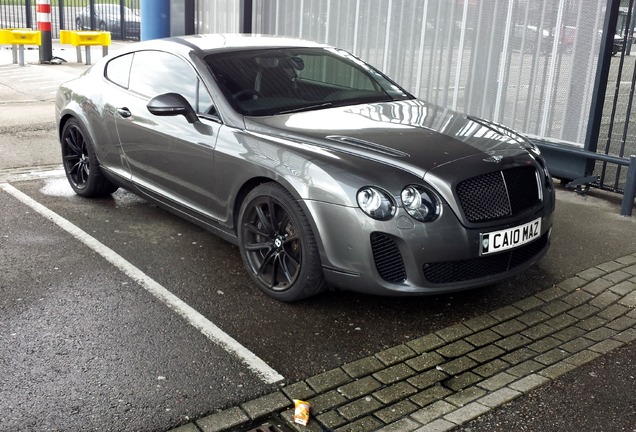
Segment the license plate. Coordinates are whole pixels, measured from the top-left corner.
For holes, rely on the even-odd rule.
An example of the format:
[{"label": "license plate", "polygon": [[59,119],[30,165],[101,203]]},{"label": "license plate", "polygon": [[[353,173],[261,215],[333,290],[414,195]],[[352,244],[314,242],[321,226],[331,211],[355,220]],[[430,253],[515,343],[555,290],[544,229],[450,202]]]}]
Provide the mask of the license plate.
[{"label": "license plate", "polygon": [[541,234],[541,217],[525,224],[512,228],[480,234],[481,242],[481,255],[486,255],[511,249],[520,246],[538,239]]}]

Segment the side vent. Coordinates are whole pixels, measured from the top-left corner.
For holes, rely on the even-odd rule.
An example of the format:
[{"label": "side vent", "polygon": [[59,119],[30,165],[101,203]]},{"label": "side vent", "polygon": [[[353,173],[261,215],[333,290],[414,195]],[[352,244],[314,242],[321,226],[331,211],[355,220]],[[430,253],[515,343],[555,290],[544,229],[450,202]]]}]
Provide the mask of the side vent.
[{"label": "side vent", "polygon": [[406,281],[406,273],[402,257],[396,242],[386,235],[378,232],[373,232],[370,237],[373,255],[376,267],[379,274],[386,282],[399,283]]}]

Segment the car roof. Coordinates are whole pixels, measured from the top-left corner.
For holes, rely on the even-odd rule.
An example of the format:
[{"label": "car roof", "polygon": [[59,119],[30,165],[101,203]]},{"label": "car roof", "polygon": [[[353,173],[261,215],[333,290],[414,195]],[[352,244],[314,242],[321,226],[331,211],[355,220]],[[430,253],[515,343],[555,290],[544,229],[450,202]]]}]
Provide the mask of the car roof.
[{"label": "car roof", "polygon": [[199,35],[181,36],[152,40],[135,44],[130,46],[130,50],[136,51],[142,49],[163,49],[169,51],[198,51],[200,55],[204,56],[217,51],[238,50],[266,48],[310,48],[329,47],[329,45],[293,38],[254,34],[197,34]]}]

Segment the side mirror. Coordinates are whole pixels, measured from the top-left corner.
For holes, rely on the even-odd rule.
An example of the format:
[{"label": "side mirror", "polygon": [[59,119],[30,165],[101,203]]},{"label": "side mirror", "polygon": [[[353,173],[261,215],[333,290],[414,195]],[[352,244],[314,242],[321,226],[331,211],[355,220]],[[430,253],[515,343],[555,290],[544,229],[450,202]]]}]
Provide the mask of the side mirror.
[{"label": "side mirror", "polygon": [[182,95],[175,93],[165,93],[157,96],[151,99],[147,105],[149,112],[157,116],[172,116],[183,115],[189,123],[196,123],[199,119],[196,113],[190,104]]}]

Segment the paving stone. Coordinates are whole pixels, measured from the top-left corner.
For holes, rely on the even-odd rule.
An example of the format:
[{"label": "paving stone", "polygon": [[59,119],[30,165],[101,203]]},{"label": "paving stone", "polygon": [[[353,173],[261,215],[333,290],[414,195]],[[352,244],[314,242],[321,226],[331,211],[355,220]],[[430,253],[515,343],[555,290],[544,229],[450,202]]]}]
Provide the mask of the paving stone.
[{"label": "paving stone", "polygon": [[511,375],[515,376],[519,378],[525,376],[527,376],[544,368],[546,366],[534,360],[528,360],[515,366],[509,369],[508,369],[507,373]]},{"label": "paving stone", "polygon": [[321,394],[309,400],[313,412],[317,413],[321,413],[332,409],[347,402],[347,399],[335,390],[333,390],[323,394]]},{"label": "paving stone", "polygon": [[602,354],[606,354],[615,349],[620,347],[624,345],[624,343],[615,340],[609,339],[611,340],[606,340],[598,343],[590,347],[589,350]]},{"label": "paving stone", "polygon": [[538,375],[554,380],[574,370],[578,366],[562,361],[558,363],[548,367],[538,372]]},{"label": "paving stone", "polygon": [[636,265],[632,265],[632,266],[625,268],[622,270],[632,275],[636,275]]},{"label": "paving stone", "polygon": [[438,366],[439,369],[446,373],[450,375],[456,375],[478,365],[476,362],[470,358],[466,356],[459,358],[442,364]]},{"label": "paving stone", "polygon": [[630,281],[625,281],[618,284],[616,284],[610,288],[610,291],[622,296],[626,295],[636,290],[636,284]]},{"label": "paving stone", "polygon": [[554,337],[550,336],[528,345],[528,348],[539,353],[544,353],[562,344],[562,341]]},{"label": "paving stone", "polygon": [[508,385],[508,387],[520,392],[525,393],[532,391],[536,388],[548,383],[550,380],[537,374],[532,374],[530,375]]},{"label": "paving stone", "polygon": [[556,331],[562,330],[578,322],[579,320],[572,316],[564,313],[557,315],[550,319],[544,323],[552,328]]},{"label": "paving stone", "polygon": [[485,378],[490,377],[510,367],[510,364],[500,359],[496,359],[476,368],[472,371]]},{"label": "paving stone", "polygon": [[428,424],[427,424],[416,431],[417,432],[446,432],[454,429],[457,425],[453,423],[443,419],[438,419]]},{"label": "paving stone", "polygon": [[482,415],[491,410],[486,406],[476,402],[472,402],[464,407],[460,408],[455,411],[444,416],[444,419],[449,421],[458,425],[465,423]]},{"label": "paving stone", "polygon": [[463,340],[459,340],[444,346],[437,349],[436,352],[443,356],[447,358],[454,358],[459,357],[473,350],[474,350],[474,346],[467,342]]},{"label": "paving stone", "polygon": [[589,301],[595,297],[591,294],[582,290],[577,290],[565,296],[562,300],[567,303],[573,307],[579,306]]},{"label": "paving stone", "polygon": [[633,275],[622,270],[617,270],[606,275],[602,278],[608,280],[616,284],[626,280],[632,277]]},{"label": "paving stone", "polygon": [[479,403],[488,407],[493,408],[500,406],[522,395],[522,393],[513,389],[504,387],[496,391],[485,396],[478,400]]},{"label": "paving stone", "polygon": [[517,380],[518,378],[505,372],[502,372],[479,383],[478,386],[490,391],[494,391],[506,386],[511,383]]},{"label": "paving stone", "polygon": [[402,399],[404,399],[417,393],[418,389],[411,385],[407,382],[399,382],[376,392],[372,394],[376,399],[380,400],[383,404],[388,405],[396,402]]},{"label": "paving stone", "polygon": [[563,360],[565,358],[570,357],[571,353],[563,349],[556,348],[534,358],[534,360],[547,366],[551,365]]},{"label": "paving stone", "polygon": [[378,389],[382,387],[382,383],[372,377],[368,376],[353,382],[345,385],[338,388],[337,391],[344,396],[349,400],[356,399],[362,396],[367,395]]},{"label": "paving stone", "polygon": [[624,265],[616,261],[611,261],[595,266],[598,268],[608,273],[618,270],[624,267]]},{"label": "paving stone", "polygon": [[326,391],[347,383],[350,381],[350,377],[341,369],[337,368],[306,379],[305,382],[318,393],[322,393]]},{"label": "paving stone", "polygon": [[357,420],[354,422],[340,428],[336,429],[336,432],[373,432],[383,425],[380,421],[371,416]]},{"label": "paving stone", "polygon": [[598,342],[604,340],[609,339],[619,332],[606,327],[601,327],[586,334],[585,337],[594,341]]},{"label": "paving stone", "polygon": [[449,402],[458,407],[462,407],[486,394],[486,391],[478,387],[474,386],[472,387],[468,387],[445,398],[446,401]]},{"label": "paving stone", "polygon": [[597,279],[592,281],[588,284],[583,287],[583,290],[593,295],[598,295],[601,293],[605,292],[615,284],[609,280],[603,279]]},{"label": "paving stone", "polygon": [[582,336],[587,333],[587,331],[576,326],[572,326],[555,333],[552,336],[564,342],[568,342]]},{"label": "paving stone", "polygon": [[284,387],[280,390],[290,399],[293,400],[295,399],[306,400],[312,397],[316,394],[314,390],[309,387],[304,381],[301,381]]},{"label": "paving stone", "polygon": [[601,327],[607,323],[608,321],[598,316],[594,316],[581,321],[576,326],[588,332],[600,327]]},{"label": "paving stone", "polygon": [[616,259],[615,261],[625,265],[635,264],[636,262],[636,254],[632,254],[634,255],[629,255]]},{"label": "paving stone", "polygon": [[252,419],[256,419],[265,415],[292,405],[292,402],[281,392],[275,392],[244,403],[240,405],[247,415]]},{"label": "paving stone", "polygon": [[200,432],[200,429],[193,423],[189,423],[187,424],[170,430],[169,432]]},{"label": "paving stone", "polygon": [[[584,279],[578,276],[575,276],[558,283],[556,287],[566,292],[571,292],[575,290],[580,288],[588,282],[589,280],[596,279],[596,276],[591,279]],[[539,296],[537,293],[537,297]]]},{"label": "paving stone", "polygon": [[376,354],[375,356],[382,362],[387,366],[390,366],[397,363],[404,361],[417,355],[417,353],[405,345],[398,345],[400,346],[393,347]]},{"label": "paving stone", "polygon": [[[536,297],[543,301],[547,302],[551,302],[559,298],[564,296],[570,290],[564,290],[556,286],[551,288],[547,289],[535,294]],[[579,278],[571,278],[561,283],[567,285],[568,281],[575,280],[571,283],[575,283],[577,288],[586,282]]]},{"label": "paving stone", "polygon": [[560,346],[560,348],[572,354],[582,351],[588,348],[594,344],[594,342],[584,337],[580,337],[571,341]]},{"label": "paving stone", "polygon": [[481,347],[489,344],[499,339],[501,339],[501,335],[489,329],[481,331],[465,338],[465,340],[476,347]]},{"label": "paving stone", "polygon": [[384,368],[385,366],[380,360],[375,357],[371,356],[366,358],[343,365],[342,368],[347,374],[353,378],[359,378],[364,376],[369,375],[380,370]]},{"label": "paving stone", "polygon": [[338,408],[338,412],[349,421],[362,417],[380,409],[384,406],[376,399],[370,396],[367,396],[362,398],[343,406]]},{"label": "paving stone", "polygon": [[250,419],[247,414],[237,407],[234,407],[211,415],[196,421],[197,426],[204,432],[216,432],[243,424],[251,420]]},{"label": "paving stone", "polygon": [[408,400],[403,400],[388,407],[375,412],[374,416],[381,420],[383,423],[387,424],[391,423],[412,413],[418,410],[420,407]]},{"label": "paving stone", "polygon": [[568,358],[563,361],[574,365],[578,367],[588,363],[598,358],[601,354],[592,351],[586,350],[577,353]]},{"label": "paving stone", "polygon": [[523,311],[529,311],[533,309],[537,308],[545,304],[544,301],[535,296],[531,296],[516,302],[512,304],[513,306]]},{"label": "paving stone", "polygon": [[473,331],[462,323],[437,331],[435,334],[440,337],[448,343],[453,342],[464,337],[469,335],[473,333]]},{"label": "paving stone", "polygon": [[515,334],[499,341],[495,342],[495,346],[496,345],[503,349],[507,351],[512,351],[520,347],[528,344],[532,342],[530,339],[520,334]]},{"label": "paving stone", "polygon": [[604,309],[608,307],[617,301],[621,297],[617,294],[607,291],[597,295],[594,299],[589,302],[589,304],[596,307],[600,309]]},{"label": "paving stone", "polygon": [[400,381],[404,380],[416,374],[416,371],[414,370],[405,363],[400,363],[398,364],[378,372],[373,375],[379,381],[386,385],[394,383]]},{"label": "paving stone", "polygon": [[329,411],[329,412],[316,416],[316,418],[324,427],[329,428],[336,428],[345,425],[348,421],[336,411]]},{"label": "paving stone", "polygon": [[620,341],[624,343],[629,343],[635,340],[636,340],[636,329],[628,329],[616,335],[615,335],[613,339]]},{"label": "paving stone", "polygon": [[607,272],[597,268],[591,268],[577,274],[578,277],[582,279],[587,281],[591,281],[599,278],[607,274]]},{"label": "paving stone", "polygon": [[500,358],[512,365],[516,365],[525,361],[537,355],[536,351],[534,351],[527,347],[522,347]]},{"label": "paving stone", "polygon": [[409,342],[407,344],[409,347],[419,354],[421,354],[435,349],[442,346],[446,343],[443,339],[438,336],[434,334],[429,334]]},{"label": "paving stone", "polygon": [[524,313],[519,309],[515,307],[511,306],[505,306],[501,308],[489,313],[489,315],[496,319],[497,321],[502,322],[507,321]]},{"label": "paving stone", "polygon": [[586,319],[587,318],[598,313],[600,309],[589,304],[584,304],[569,311],[568,314],[569,314],[580,320]]},{"label": "paving stone", "polygon": [[419,372],[432,368],[444,362],[445,360],[441,355],[435,352],[422,354],[412,359],[407,360],[406,364],[415,370]]},{"label": "paving stone", "polygon": [[484,363],[488,361],[503,355],[506,351],[495,345],[488,345],[488,346],[472,352],[467,355],[479,363]]},{"label": "paving stone", "polygon": [[382,428],[377,432],[412,432],[417,429],[421,427],[421,424],[409,418],[404,418],[396,422]]},{"label": "paving stone", "polygon": [[571,309],[572,307],[571,305],[562,300],[557,300],[546,304],[546,305],[541,308],[542,311],[552,316],[556,316],[565,312]]},{"label": "paving stone", "polygon": [[636,319],[627,316],[623,316],[606,324],[606,328],[607,327],[614,330],[621,331],[625,330],[632,327],[636,326]]},{"label": "paving stone", "polygon": [[424,407],[432,403],[440,400],[447,396],[452,394],[452,391],[440,385],[436,385],[418,393],[410,397],[409,399],[420,407]]},{"label": "paving stone", "polygon": [[475,332],[479,332],[499,323],[496,319],[489,315],[483,315],[463,322],[463,324]]},{"label": "paving stone", "polygon": [[629,294],[628,294],[618,301],[618,303],[624,306],[631,308],[636,308],[636,291]]},{"label": "paving stone", "polygon": [[[301,426],[294,423],[294,409],[290,409],[285,411],[280,414],[281,418],[285,421],[287,426],[297,432],[324,432],[323,427],[316,421],[310,421],[307,426]],[[314,419],[317,417],[311,417]]]},{"label": "paving stone", "polygon": [[427,371],[408,379],[407,382],[420,389],[424,389],[431,386],[435,385],[441,381],[448,378],[448,375],[440,370],[434,369]]},{"label": "paving stone", "polygon": [[451,389],[455,391],[459,391],[466,388],[471,386],[479,382],[484,378],[472,372],[466,372],[462,374],[449,379],[444,382],[444,385]]},{"label": "paving stone", "polygon": [[519,332],[529,327],[516,319],[511,320],[507,321],[493,327],[492,328],[493,331],[505,337]]},{"label": "paving stone", "polygon": [[544,323],[541,323],[522,331],[523,335],[533,340],[538,340],[543,338],[555,332],[553,328]]},{"label": "paving stone", "polygon": [[551,316],[539,310],[532,311],[526,312],[515,319],[520,321],[527,326],[531,326],[539,323],[545,321],[551,317]]},{"label": "paving stone", "polygon": [[608,320],[613,320],[625,314],[631,310],[625,306],[617,304],[613,304],[615,305],[610,306],[599,312],[597,316],[603,319]]},{"label": "paving stone", "polygon": [[438,418],[455,410],[457,410],[455,406],[445,401],[438,401],[432,404],[413,413],[410,417],[421,424],[425,424],[429,423]]}]

